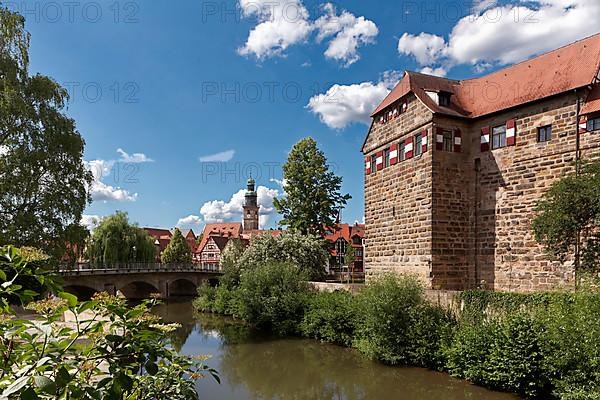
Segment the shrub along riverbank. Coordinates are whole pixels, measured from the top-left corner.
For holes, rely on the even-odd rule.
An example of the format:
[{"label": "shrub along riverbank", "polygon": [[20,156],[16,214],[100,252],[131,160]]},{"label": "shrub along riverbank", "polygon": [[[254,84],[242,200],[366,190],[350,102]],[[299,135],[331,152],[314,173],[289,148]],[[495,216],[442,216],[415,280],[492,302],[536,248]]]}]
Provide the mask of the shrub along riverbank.
[{"label": "shrub along riverbank", "polygon": [[346,292],[321,293],[311,290],[306,281],[306,274],[292,264],[271,262],[242,271],[236,285],[222,284],[215,288],[202,286],[194,305],[197,311],[231,315],[259,328],[269,330],[282,335],[298,335],[355,348],[369,357],[391,365],[410,365],[440,370],[489,388],[518,393],[529,398],[572,400],[600,399],[600,294],[591,291],[533,294],[529,295],[478,291],[466,291],[460,296],[461,310],[455,313],[430,304],[425,298],[423,287],[413,278],[382,277],[354,296]]}]

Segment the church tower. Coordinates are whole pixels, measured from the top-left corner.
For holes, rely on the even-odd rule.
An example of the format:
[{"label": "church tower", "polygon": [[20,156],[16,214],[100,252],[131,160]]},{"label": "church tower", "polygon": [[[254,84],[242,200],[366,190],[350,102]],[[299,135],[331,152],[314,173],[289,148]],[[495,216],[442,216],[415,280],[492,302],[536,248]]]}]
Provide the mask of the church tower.
[{"label": "church tower", "polygon": [[259,207],[257,203],[257,194],[255,190],[255,183],[254,178],[250,177],[247,182],[247,191],[245,195],[245,202],[243,208],[243,225],[244,231],[259,230]]}]

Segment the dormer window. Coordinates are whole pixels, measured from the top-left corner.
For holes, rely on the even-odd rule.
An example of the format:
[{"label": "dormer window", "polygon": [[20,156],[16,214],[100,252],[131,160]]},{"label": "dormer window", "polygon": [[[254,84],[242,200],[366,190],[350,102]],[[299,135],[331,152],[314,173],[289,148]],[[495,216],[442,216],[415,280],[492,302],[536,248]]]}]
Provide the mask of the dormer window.
[{"label": "dormer window", "polygon": [[438,95],[439,106],[449,107],[450,105],[450,100],[451,94],[447,92],[439,92]]}]

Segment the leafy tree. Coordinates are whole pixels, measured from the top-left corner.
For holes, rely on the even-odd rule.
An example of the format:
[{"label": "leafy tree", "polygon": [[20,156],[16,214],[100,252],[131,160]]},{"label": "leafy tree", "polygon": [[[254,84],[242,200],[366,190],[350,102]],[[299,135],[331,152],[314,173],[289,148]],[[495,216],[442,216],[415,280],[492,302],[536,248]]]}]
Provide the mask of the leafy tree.
[{"label": "leafy tree", "polygon": [[168,245],[164,251],[161,257],[161,261],[164,263],[186,263],[191,264],[192,258],[191,250],[186,240],[183,236],[180,230],[177,227]]},{"label": "leafy tree", "polygon": [[233,237],[227,244],[220,258],[220,263],[223,270],[223,274],[219,280],[220,285],[222,285],[230,289],[236,287],[239,283],[241,271],[241,265],[240,260],[242,257],[245,250],[245,246],[241,240]]},{"label": "leafy tree", "polygon": [[532,227],[537,241],[543,245],[550,254],[562,262],[566,261],[571,255],[574,259],[576,275],[581,267],[588,269],[598,269],[600,260],[598,228],[600,228],[600,162],[596,161],[583,164],[579,175],[572,175],[566,176],[554,183],[537,205],[538,216],[533,220]]},{"label": "leafy tree", "polygon": [[153,238],[147,232],[135,225],[129,223],[127,213],[118,211],[114,215],[104,218],[95,229],[88,243],[87,254],[90,262],[103,265],[126,262],[154,262],[156,251]]},{"label": "leafy tree", "polygon": [[279,223],[284,226],[288,226],[290,230],[298,231],[302,234],[311,234],[322,236],[326,227],[335,229],[335,222],[340,210],[352,196],[348,194],[341,195],[342,178],[331,171],[324,153],[318,149],[315,140],[309,137],[301,140],[294,145],[283,168],[283,175],[286,183],[285,188],[286,197],[274,200],[274,205],[283,218]]},{"label": "leafy tree", "polygon": [[344,264],[349,267],[353,266],[356,257],[355,252],[355,250],[351,243],[347,243],[346,249],[344,257]]},{"label": "leafy tree", "polygon": [[276,237],[269,234],[263,234],[253,239],[250,245],[245,251],[239,261],[239,266],[240,270],[249,269],[261,264],[272,261],[285,262],[295,265],[302,271],[312,280],[319,280],[323,278],[325,274],[325,268],[329,256],[326,250],[326,242],[321,237],[313,236],[306,236],[292,232],[285,232]]},{"label": "leafy tree", "polygon": [[56,250],[58,244],[65,240],[64,236],[68,226],[79,221],[83,211],[89,200],[88,188],[93,176],[83,162],[84,141],[77,129],[73,120],[63,113],[68,97],[67,91],[51,78],[41,75],[29,76],[28,69],[29,34],[25,30],[23,17],[0,6],[0,210],[0,243],[11,243],[19,246],[26,245],[43,246],[45,250]]}]

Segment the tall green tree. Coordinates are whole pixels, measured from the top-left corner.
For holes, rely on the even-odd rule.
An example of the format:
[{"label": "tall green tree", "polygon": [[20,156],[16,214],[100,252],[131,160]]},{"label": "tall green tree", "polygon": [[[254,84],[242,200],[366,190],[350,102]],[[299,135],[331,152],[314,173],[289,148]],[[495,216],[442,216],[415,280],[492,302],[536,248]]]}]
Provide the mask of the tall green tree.
[{"label": "tall green tree", "polygon": [[280,224],[302,234],[311,234],[322,236],[326,228],[335,229],[335,222],[341,208],[343,208],[351,197],[349,194],[341,194],[342,178],[336,175],[331,169],[324,154],[318,147],[314,139],[308,137],[295,144],[290,152],[287,160],[283,167],[283,175],[285,182],[285,197],[273,200],[277,210],[283,217]]},{"label": "tall green tree", "polygon": [[574,261],[577,275],[579,269],[598,269],[600,265],[600,161],[595,161],[582,164],[580,175],[568,175],[553,184],[537,205],[538,216],[533,220],[532,226],[536,240],[544,246],[549,254],[562,262],[571,257]]},{"label": "tall green tree", "polygon": [[87,255],[91,263],[102,265],[108,265],[116,263],[135,262],[154,262],[156,255],[156,249],[154,243],[154,239],[145,231],[136,225],[129,222],[127,213],[118,211],[114,215],[104,218],[95,229],[90,238],[87,248]]},{"label": "tall green tree", "polygon": [[24,27],[24,19],[19,15],[0,6],[0,244],[32,245],[51,251],[61,248],[59,244],[64,241],[67,228],[80,220],[83,211],[90,199],[88,189],[93,177],[83,161],[84,141],[75,126],[75,122],[63,112],[68,100],[67,91],[51,78],[41,75],[29,76],[28,69],[29,36]]},{"label": "tall green tree", "polygon": [[351,243],[348,243],[346,249],[344,256],[344,264],[347,266],[353,266],[356,257],[355,254],[355,250]]},{"label": "tall green tree", "polygon": [[183,264],[186,263],[191,264],[192,258],[191,250],[186,240],[178,228],[176,228],[172,238],[163,253],[160,260],[164,263],[179,263]]}]

